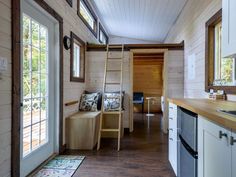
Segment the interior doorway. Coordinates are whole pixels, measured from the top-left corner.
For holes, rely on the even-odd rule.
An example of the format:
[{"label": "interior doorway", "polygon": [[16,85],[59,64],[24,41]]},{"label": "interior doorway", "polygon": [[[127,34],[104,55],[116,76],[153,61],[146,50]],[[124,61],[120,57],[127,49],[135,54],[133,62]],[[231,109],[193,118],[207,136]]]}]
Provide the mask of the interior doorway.
[{"label": "interior doorway", "polygon": [[133,59],[133,94],[138,100],[138,95],[143,95],[143,103],[141,104],[135,104],[135,98],[133,98],[134,102],[133,101],[134,105],[133,107],[135,113],[148,113],[148,111],[151,116],[152,114],[150,113],[160,113],[162,112],[161,107],[161,98],[163,94],[163,74],[164,54],[162,53],[137,53],[139,54],[134,54]]},{"label": "interior doorway", "polygon": [[[137,49],[135,50],[131,50],[130,55],[130,73],[131,87],[130,94],[132,97],[130,101],[130,130],[133,131],[134,118],[134,114],[138,113],[143,114],[143,118],[148,120],[153,114],[165,114],[164,108],[165,106],[164,102],[166,98],[166,67],[165,69],[166,63],[166,59],[168,54],[168,50],[164,49]],[[140,103],[136,104],[135,98],[137,93],[143,95],[143,105]],[[162,129],[165,133],[166,121],[166,117],[162,115],[161,126]],[[150,114],[147,117],[146,114]]]}]

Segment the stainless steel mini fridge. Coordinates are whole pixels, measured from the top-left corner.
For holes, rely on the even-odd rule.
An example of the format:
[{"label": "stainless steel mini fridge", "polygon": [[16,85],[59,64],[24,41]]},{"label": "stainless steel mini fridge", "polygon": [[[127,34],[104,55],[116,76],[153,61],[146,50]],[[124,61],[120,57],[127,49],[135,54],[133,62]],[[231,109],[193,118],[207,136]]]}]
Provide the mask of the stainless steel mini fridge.
[{"label": "stainless steel mini fridge", "polygon": [[178,107],[178,136],[179,140],[178,151],[178,177],[197,177],[197,165],[198,161],[197,138],[197,114],[194,113],[183,108]]}]

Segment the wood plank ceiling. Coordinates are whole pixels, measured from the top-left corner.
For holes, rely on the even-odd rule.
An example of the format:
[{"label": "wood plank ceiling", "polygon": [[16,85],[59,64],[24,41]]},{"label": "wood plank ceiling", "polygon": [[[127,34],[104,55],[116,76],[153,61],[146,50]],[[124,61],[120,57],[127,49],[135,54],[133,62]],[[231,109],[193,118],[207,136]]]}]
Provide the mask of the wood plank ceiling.
[{"label": "wood plank ceiling", "polygon": [[110,35],[131,38],[150,41],[163,42],[169,31],[175,22],[182,10],[187,0],[92,0],[97,10],[100,15],[106,29]]}]

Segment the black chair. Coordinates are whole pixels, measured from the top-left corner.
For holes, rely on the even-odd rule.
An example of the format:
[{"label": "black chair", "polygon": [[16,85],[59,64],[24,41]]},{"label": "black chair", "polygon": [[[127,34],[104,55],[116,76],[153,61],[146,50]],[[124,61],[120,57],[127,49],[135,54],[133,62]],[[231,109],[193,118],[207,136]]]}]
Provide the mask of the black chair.
[{"label": "black chair", "polygon": [[142,104],[142,114],[144,110],[144,96],[143,92],[134,92],[133,95],[133,104]]}]

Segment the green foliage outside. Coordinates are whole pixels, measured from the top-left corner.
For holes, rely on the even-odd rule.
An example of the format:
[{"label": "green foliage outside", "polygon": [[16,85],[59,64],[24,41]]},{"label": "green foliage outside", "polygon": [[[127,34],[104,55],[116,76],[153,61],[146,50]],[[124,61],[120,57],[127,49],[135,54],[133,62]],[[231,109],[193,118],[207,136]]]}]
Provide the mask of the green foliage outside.
[{"label": "green foliage outside", "polygon": [[32,20],[24,14],[23,21],[23,61],[22,65],[23,73],[23,85],[24,105],[25,111],[30,111],[31,107],[31,97],[36,99],[32,99],[32,109],[38,110],[41,107],[44,111],[46,108],[46,100],[41,97],[47,97],[47,76],[48,78],[47,69],[47,50],[46,46],[47,36],[47,32],[45,27],[41,26],[36,22]]}]

